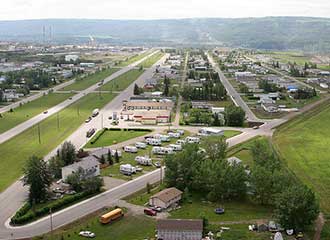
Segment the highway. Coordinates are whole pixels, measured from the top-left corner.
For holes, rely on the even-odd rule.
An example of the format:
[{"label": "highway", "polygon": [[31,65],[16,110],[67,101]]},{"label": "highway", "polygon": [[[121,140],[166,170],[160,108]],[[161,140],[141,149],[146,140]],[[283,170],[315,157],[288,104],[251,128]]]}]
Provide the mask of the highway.
[{"label": "highway", "polygon": [[[70,99],[68,99],[53,107],[49,109],[47,114],[41,113],[30,119],[20,124],[1,134],[0,135],[0,144],[6,141],[19,134],[25,130],[33,126],[42,121],[48,117],[62,110],[83,97],[89,93],[96,91],[100,87],[97,83],[82,91],[75,95]],[[159,51],[154,51],[154,52],[145,57],[140,60],[121,69],[105,79],[103,84],[105,84],[119,76],[127,72],[132,69],[145,60]]]},{"label": "highway", "polygon": [[245,102],[241,97],[240,95],[234,88],[228,80],[220,69],[218,65],[210,55],[206,52],[209,62],[210,62],[214,69],[219,75],[220,79],[222,83],[226,89],[228,95],[231,96],[232,99],[235,104],[235,105],[239,106],[245,111],[247,118],[248,121],[255,122],[261,122],[261,120],[255,116],[255,115]]}]

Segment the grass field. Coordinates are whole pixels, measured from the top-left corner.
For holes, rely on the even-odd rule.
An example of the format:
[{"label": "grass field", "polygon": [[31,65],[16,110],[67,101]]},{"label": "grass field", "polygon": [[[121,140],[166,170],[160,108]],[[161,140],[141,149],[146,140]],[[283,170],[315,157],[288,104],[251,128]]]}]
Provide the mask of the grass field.
[{"label": "grass field", "polygon": [[85,89],[103,80],[108,77],[120,69],[116,68],[110,68],[96,73],[89,76],[87,76],[82,79],[77,80],[72,84],[60,90],[68,91],[73,90],[80,91]]},{"label": "grass field", "polygon": [[98,216],[103,213],[99,212],[94,214],[77,221],[74,223],[55,231],[53,237],[49,234],[40,237],[34,238],[35,240],[39,239],[50,240],[80,240],[85,238],[78,236],[80,231],[85,230],[91,231],[96,234],[95,239],[106,240],[127,240],[148,239],[155,236],[155,229],[156,223],[154,219],[144,216],[136,215],[132,215],[128,212],[123,218],[112,223],[111,224],[103,225],[99,223]]},{"label": "grass field", "polygon": [[141,71],[137,69],[133,69],[121,75],[100,87],[100,90],[109,91],[122,91],[124,90],[135,81],[138,77],[142,75],[144,71]]},{"label": "grass field", "polygon": [[276,131],[273,139],[275,146],[283,160],[285,161],[292,172],[306,184],[314,190],[320,199],[321,208],[325,213],[330,214],[330,163],[329,158],[330,154],[330,150],[329,146],[330,142],[330,129],[328,125],[328,122],[330,118],[330,103],[328,102],[317,108],[313,109],[312,111],[304,114],[282,126]]},{"label": "grass field", "polygon": [[[269,208],[254,204],[250,201],[246,200],[226,202],[213,203],[206,201],[205,197],[197,195],[193,195],[191,199],[192,203],[187,202],[182,204],[180,209],[170,212],[171,215],[170,218],[188,219],[201,218],[201,216],[205,216],[210,222],[235,221],[250,220],[263,219],[267,219],[271,218],[272,214],[271,210]],[[214,209],[220,207],[225,208],[225,214],[221,215],[215,214]]]},{"label": "grass field", "polygon": [[31,118],[41,113],[45,110],[54,106],[60,103],[68,98],[74,94],[51,93],[41,97],[35,100],[25,104],[20,107],[13,109],[13,112],[7,112],[2,114],[2,118],[0,118],[0,134]]},{"label": "grass field", "polygon": [[[112,100],[115,95],[111,94],[103,94],[101,99],[97,94],[89,94],[65,109],[59,112],[60,124],[60,128],[57,130],[57,118],[56,114],[51,116],[40,123],[41,143],[38,140],[38,129],[37,124],[20,134],[0,145],[1,160],[0,163],[0,191],[2,191],[18,178],[22,173],[22,168],[26,160],[32,155],[44,156],[52,150],[69,136],[73,132],[78,128],[91,113],[94,108],[101,108],[110,101]],[[78,113],[78,108],[79,110],[79,116]]]},{"label": "grass field", "polygon": [[225,130],[224,133],[224,137],[227,139],[238,135],[242,133],[240,131],[230,130]]},{"label": "grass field", "polygon": [[102,135],[94,144],[90,143],[98,136],[98,132],[84,147],[85,148],[91,148],[108,146],[122,142],[148,134],[150,134],[150,131],[126,131],[120,130],[122,131],[106,130]]},{"label": "grass field", "polygon": [[153,65],[164,56],[164,53],[160,52],[157,53],[148,58],[140,64],[138,65],[141,66],[144,68],[148,68],[152,66]]},{"label": "grass field", "polygon": [[278,62],[286,63],[290,62],[292,63],[296,62],[299,65],[303,65],[306,63],[304,62],[309,62],[311,61],[311,57],[307,56],[302,53],[298,52],[273,52],[269,55],[274,58],[275,61],[280,61]]},{"label": "grass field", "polygon": [[136,54],[136,55],[130,57],[125,61],[120,62],[117,66],[121,67],[128,66],[128,65],[140,60],[145,57],[149,55],[150,54],[152,53],[150,51],[146,51],[146,52],[140,54]]}]

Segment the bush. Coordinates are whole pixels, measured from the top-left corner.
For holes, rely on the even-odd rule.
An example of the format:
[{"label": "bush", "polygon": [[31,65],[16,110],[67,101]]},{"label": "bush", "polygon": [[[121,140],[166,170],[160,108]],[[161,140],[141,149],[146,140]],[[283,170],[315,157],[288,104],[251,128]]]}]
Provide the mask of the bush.
[{"label": "bush", "polygon": [[106,131],[108,130],[105,128],[103,128],[93,140],[92,138],[91,144],[94,144],[105,132]]}]

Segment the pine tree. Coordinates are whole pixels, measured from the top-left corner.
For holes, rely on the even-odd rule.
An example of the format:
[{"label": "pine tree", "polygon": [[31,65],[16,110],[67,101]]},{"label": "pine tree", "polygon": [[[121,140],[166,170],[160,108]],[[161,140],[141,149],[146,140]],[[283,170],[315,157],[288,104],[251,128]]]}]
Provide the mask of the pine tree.
[{"label": "pine tree", "polygon": [[111,153],[111,151],[109,148],[107,156],[107,160],[109,164],[109,165],[113,165],[113,161]]},{"label": "pine tree", "polygon": [[120,159],[119,161],[119,156],[117,150],[116,151],[114,157],[115,158],[115,162],[118,163],[119,163]]}]

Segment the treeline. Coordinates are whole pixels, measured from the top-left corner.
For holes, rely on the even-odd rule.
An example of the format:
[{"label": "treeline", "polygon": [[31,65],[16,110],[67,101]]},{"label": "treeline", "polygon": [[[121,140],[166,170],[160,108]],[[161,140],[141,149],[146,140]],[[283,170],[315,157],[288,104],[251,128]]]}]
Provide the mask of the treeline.
[{"label": "treeline", "polygon": [[201,87],[187,86],[187,85],[183,88],[181,92],[181,96],[186,100],[203,100],[218,101],[225,100],[227,97],[227,92],[225,88],[222,84],[223,83],[219,82],[208,81],[204,83],[203,83]]}]

